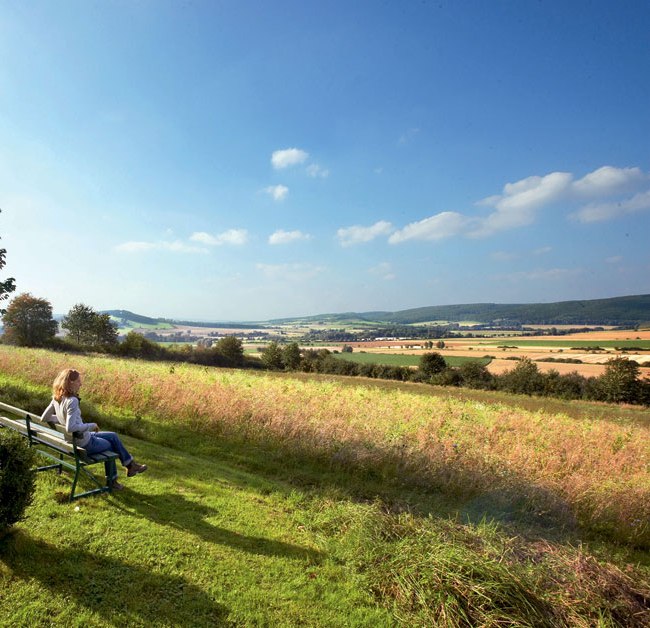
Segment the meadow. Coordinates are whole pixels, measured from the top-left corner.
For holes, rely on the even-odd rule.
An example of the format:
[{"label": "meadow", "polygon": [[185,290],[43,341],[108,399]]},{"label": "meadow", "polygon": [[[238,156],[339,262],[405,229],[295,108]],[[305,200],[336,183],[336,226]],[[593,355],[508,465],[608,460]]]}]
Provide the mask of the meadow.
[{"label": "meadow", "polygon": [[91,498],[72,505],[59,501],[66,491],[65,479],[40,473],[36,498],[26,520],[0,546],[0,618],[8,625],[152,625],[260,625],[645,626],[650,620],[650,410],[554,401],[550,412],[540,400],[532,410],[523,408],[531,400],[473,392],[472,396],[416,384],[345,382],[336,377],[241,371],[0,347],[0,399],[39,413],[49,398],[49,386],[58,369],[72,365],[83,372],[82,407],[85,417],[124,434],[128,446],[151,465],[150,472],[129,482],[129,489],[108,498]]}]

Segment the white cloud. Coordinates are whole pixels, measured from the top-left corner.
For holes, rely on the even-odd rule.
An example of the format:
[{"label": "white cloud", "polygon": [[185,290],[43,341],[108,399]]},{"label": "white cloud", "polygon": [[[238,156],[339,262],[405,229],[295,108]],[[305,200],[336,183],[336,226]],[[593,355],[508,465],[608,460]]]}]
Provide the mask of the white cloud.
[{"label": "white cloud", "polygon": [[279,184],[280,185],[270,186],[263,190],[272,197],[276,201],[281,201],[285,199],[289,192],[289,188],[283,185]]},{"label": "white cloud", "polygon": [[525,281],[550,281],[561,280],[565,278],[579,275],[583,273],[582,269],[551,268],[553,269],[541,269],[530,271],[523,271],[506,274],[497,275],[492,279],[499,281],[507,280],[512,282]]},{"label": "white cloud", "polygon": [[271,162],[275,169],[284,169],[288,167],[298,165],[304,163],[307,159],[309,155],[303,150],[296,148],[287,148],[289,149],[277,150],[272,153]]},{"label": "white cloud", "polygon": [[375,266],[370,268],[368,272],[374,275],[378,275],[384,280],[388,281],[396,279],[396,275],[393,271],[391,264],[387,262],[382,262]]},{"label": "white cloud", "polygon": [[632,198],[625,200],[590,204],[583,207],[571,215],[571,217],[582,223],[586,223],[601,222],[636,212],[650,210],[650,190],[636,194]]},{"label": "white cloud", "polygon": [[479,201],[478,205],[491,206],[496,208],[495,212],[480,220],[478,227],[471,232],[472,237],[479,237],[491,235],[497,232],[528,225],[534,221],[537,209],[554,202],[565,196],[570,186],[573,177],[570,173],[556,172],[542,177],[532,176],[513,183],[506,184],[501,195],[492,196]]},{"label": "white cloud", "polygon": [[311,164],[305,169],[308,175],[313,178],[327,178],[329,175],[329,170],[324,168],[317,164]]},{"label": "white cloud", "polygon": [[552,251],[552,247],[548,246],[544,246],[533,250],[532,253],[536,256],[544,255]]},{"label": "white cloud", "polygon": [[268,264],[258,263],[255,267],[265,275],[269,279],[275,280],[298,281],[303,281],[314,278],[325,270],[325,267],[316,266],[309,264],[293,263],[295,264]]},{"label": "white cloud", "polygon": [[490,257],[497,261],[503,262],[507,262],[512,261],[519,258],[519,254],[509,252],[501,251],[497,251],[492,253]]},{"label": "white cloud", "polygon": [[605,262],[609,264],[617,264],[623,261],[623,257],[621,256],[612,256],[605,259]]},{"label": "white cloud", "polygon": [[220,246],[225,244],[232,245],[244,245],[248,240],[248,232],[244,229],[231,229],[215,236],[214,236],[205,232],[195,232],[190,236],[190,240],[213,246]]},{"label": "white cloud", "polygon": [[298,230],[286,231],[279,229],[269,236],[269,240],[268,241],[270,245],[286,244],[296,241],[311,239],[311,236]]},{"label": "white cloud", "polygon": [[638,167],[630,168],[618,168],[610,166],[604,166],[586,175],[581,179],[573,183],[572,187],[576,194],[580,196],[605,196],[613,194],[628,192],[636,186],[649,179]]},{"label": "white cloud", "polygon": [[402,229],[397,231],[390,236],[389,241],[392,245],[410,240],[420,240],[435,241],[464,233],[472,220],[456,212],[443,212],[438,214],[424,219],[420,221],[411,223]]},{"label": "white cloud", "polygon": [[188,245],[180,241],[161,241],[157,242],[135,241],[129,241],[116,246],[115,248],[117,252],[134,253],[156,250],[160,250],[183,253],[206,253],[205,249]]},{"label": "white cloud", "polygon": [[382,235],[387,235],[392,232],[393,228],[390,222],[381,220],[370,226],[366,227],[357,225],[338,229],[336,234],[342,247],[368,242]]}]

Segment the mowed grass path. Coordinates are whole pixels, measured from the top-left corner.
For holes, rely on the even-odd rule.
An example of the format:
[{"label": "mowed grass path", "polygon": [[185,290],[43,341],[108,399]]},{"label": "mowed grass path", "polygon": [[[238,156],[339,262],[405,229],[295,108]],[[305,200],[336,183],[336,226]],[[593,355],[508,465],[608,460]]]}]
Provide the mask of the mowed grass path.
[{"label": "mowed grass path", "polygon": [[70,482],[52,472],[38,474],[36,501],[28,510],[26,521],[17,525],[14,534],[0,542],[0,624],[4,626],[210,626],[228,625],[327,626],[351,625],[388,626],[393,624],[389,611],[380,607],[351,565],[341,560],[316,528],[305,524],[308,518],[300,508],[301,495],[282,483],[267,481],[221,462],[217,457],[197,456],[125,437],[126,445],[151,467],[147,473],[124,481],[128,489],[109,497],[91,497],[71,504],[64,502]]}]

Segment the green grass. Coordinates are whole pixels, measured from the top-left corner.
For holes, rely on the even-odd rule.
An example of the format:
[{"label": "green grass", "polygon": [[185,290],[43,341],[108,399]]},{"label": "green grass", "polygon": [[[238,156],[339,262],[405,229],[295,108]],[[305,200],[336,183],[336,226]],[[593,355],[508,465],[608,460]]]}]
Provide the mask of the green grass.
[{"label": "green grass", "polygon": [[[418,366],[420,361],[420,355],[414,355],[391,353],[392,354],[374,353],[353,352],[347,353],[336,354],[335,357],[349,361],[362,364],[378,364],[392,366]],[[478,362],[485,365],[490,364],[491,358],[478,358],[458,356],[444,356],[446,362],[448,366],[456,367],[468,362]]]},{"label": "green grass", "polygon": [[[259,443],[208,434],[187,425],[158,421],[154,415],[134,417],[127,409],[109,406],[95,407],[82,402],[82,409],[104,426],[121,432],[129,449],[150,467],[148,473],[126,480],[126,491],[67,504],[68,479],[49,472],[38,474],[36,498],[24,521],[0,542],[0,626],[393,626],[644,626],[650,609],[639,600],[650,593],[650,556],[633,548],[582,537],[576,528],[551,520],[535,520],[514,512],[498,517],[490,501],[466,500],[364,474],[342,471],[330,462],[286,455],[286,450],[262,448]],[[0,377],[1,400],[34,410],[47,402],[48,388],[13,377]],[[444,395],[446,390],[381,381],[381,389]],[[316,377],[317,381],[337,383],[331,387],[352,386],[352,378]],[[270,378],[289,381],[298,375],[268,374]]]}]

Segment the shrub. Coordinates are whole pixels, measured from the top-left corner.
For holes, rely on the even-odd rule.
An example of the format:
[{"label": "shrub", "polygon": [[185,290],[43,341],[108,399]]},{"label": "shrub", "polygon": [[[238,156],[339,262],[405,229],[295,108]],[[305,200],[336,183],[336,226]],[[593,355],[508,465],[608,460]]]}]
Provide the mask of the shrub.
[{"label": "shrub", "polygon": [[32,469],[35,454],[22,437],[5,429],[0,429],[0,536],[4,534],[12,525],[23,519],[25,510],[32,501],[35,485],[34,473]]}]

